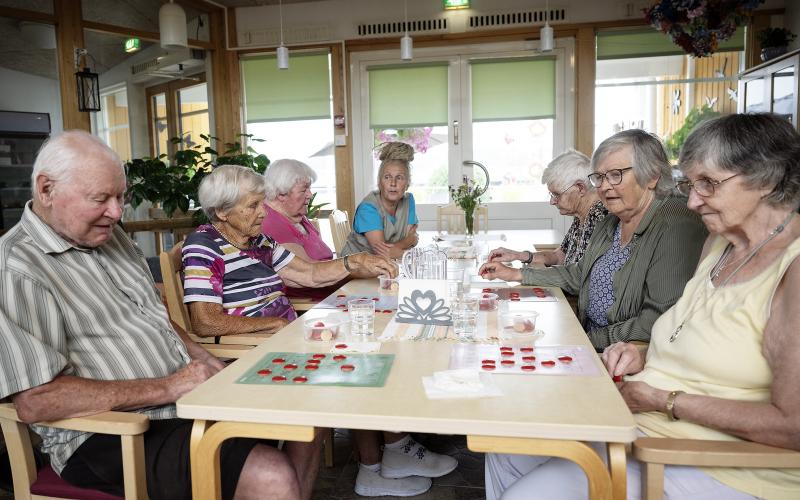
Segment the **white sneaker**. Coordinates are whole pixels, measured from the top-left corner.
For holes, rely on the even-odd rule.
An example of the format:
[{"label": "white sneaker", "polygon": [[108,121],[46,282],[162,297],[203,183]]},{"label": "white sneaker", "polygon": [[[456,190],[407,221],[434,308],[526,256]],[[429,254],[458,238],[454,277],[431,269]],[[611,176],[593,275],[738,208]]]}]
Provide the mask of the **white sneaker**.
[{"label": "white sneaker", "polygon": [[403,478],[411,476],[420,476],[432,478],[444,476],[454,470],[458,464],[457,460],[449,456],[435,453],[427,449],[422,445],[409,438],[409,443],[397,449],[392,449],[384,446],[381,469],[381,475],[386,478]]},{"label": "white sneaker", "polygon": [[382,476],[380,472],[373,471],[359,464],[359,469],[354,490],[359,495],[368,497],[387,496],[407,497],[419,495],[429,490],[433,482],[429,478],[416,476],[404,478],[387,478]]}]

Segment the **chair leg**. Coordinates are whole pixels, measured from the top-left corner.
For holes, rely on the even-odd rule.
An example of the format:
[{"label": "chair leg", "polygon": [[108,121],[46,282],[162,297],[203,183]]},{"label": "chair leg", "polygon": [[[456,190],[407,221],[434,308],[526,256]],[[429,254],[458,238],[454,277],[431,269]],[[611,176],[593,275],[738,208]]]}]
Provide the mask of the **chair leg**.
[{"label": "chair leg", "polygon": [[643,498],[646,500],[663,500],[664,480],[664,464],[652,463],[646,463],[642,475],[642,486]]},{"label": "chair leg", "polygon": [[328,431],[328,435],[324,438],[323,448],[324,454],[324,461],[325,467],[331,468],[334,464],[334,429],[330,428]]}]

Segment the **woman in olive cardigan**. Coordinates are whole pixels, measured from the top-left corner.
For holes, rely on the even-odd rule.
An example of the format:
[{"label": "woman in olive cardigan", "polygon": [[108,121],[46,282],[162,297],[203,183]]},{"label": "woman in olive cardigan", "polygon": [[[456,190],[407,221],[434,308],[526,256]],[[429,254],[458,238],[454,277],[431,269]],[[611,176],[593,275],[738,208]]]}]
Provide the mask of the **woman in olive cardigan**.
[{"label": "woman in olive cardigan", "polygon": [[599,350],[618,341],[649,341],[651,328],[656,319],[679,299],[686,283],[694,273],[707,232],[699,217],[686,207],[685,199],[670,196],[672,189],[671,167],[659,138],[641,130],[626,130],[606,139],[597,149],[592,158],[593,175],[588,176],[610,214],[596,227],[583,258],[575,264],[542,269],[534,268],[514,269],[498,263],[485,263],[480,270],[482,276],[533,285],[559,286],[567,293],[579,295],[578,314],[594,346]]}]

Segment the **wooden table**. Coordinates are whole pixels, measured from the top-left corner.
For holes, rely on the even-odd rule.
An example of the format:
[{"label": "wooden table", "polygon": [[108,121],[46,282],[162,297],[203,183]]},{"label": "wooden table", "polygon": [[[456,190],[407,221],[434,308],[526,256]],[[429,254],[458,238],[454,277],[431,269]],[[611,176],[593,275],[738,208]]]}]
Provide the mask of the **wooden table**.
[{"label": "wooden table", "polygon": [[[494,377],[505,396],[480,399],[430,400],[426,398],[420,378],[448,368],[451,342],[397,341],[383,343],[380,353],[395,353],[395,360],[385,386],[381,388],[353,388],[310,386],[243,385],[233,383],[269,352],[327,352],[331,343],[308,343],[303,340],[301,321],[295,321],[185,396],[177,402],[178,416],[196,420],[191,449],[193,495],[195,499],[220,498],[219,450],[223,440],[234,437],[253,437],[302,441],[312,441],[315,427],[366,429],[466,435],[469,448],[473,451],[541,455],[566,458],[579,464],[588,475],[591,499],[625,499],[625,443],[633,442],[636,436],[634,420],[611,380],[601,368],[602,375],[593,377],[500,375]],[[559,301],[535,305],[541,316],[536,325],[546,332],[539,345],[591,345],[560,291],[556,290]],[[373,294],[378,280],[356,280],[345,285],[342,293]],[[610,471],[593,449],[580,441],[608,441]],[[301,319],[329,314],[330,310],[311,309]],[[391,315],[376,315],[376,329],[382,329]]]},{"label": "wooden table", "polygon": [[[554,250],[560,247],[564,235],[555,230],[491,230],[487,232],[480,232],[476,234],[475,243],[479,245],[489,244],[494,245],[490,250],[496,246],[502,246],[518,251],[534,249],[540,251],[547,251]],[[436,231],[418,231],[420,238],[419,245],[427,245],[432,243],[438,234]],[[451,235],[456,238],[462,235]],[[438,243],[448,243],[447,240]]]}]

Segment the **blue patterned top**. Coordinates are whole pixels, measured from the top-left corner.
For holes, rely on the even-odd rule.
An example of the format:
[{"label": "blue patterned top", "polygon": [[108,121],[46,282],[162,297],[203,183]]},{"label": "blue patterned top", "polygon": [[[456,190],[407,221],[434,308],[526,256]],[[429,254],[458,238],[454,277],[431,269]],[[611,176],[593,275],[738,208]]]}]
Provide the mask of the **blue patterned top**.
[{"label": "blue patterned top", "polygon": [[624,247],[620,247],[621,231],[621,225],[618,224],[615,230],[612,244],[607,252],[596,261],[590,272],[588,305],[586,311],[586,322],[585,327],[587,332],[600,328],[608,326],[607,312],[614,303],[613,279],[616,274],[630,258],[633,241]]}]

